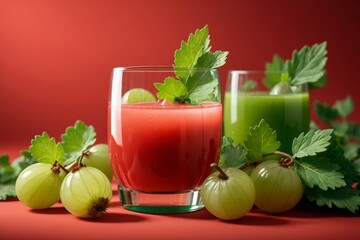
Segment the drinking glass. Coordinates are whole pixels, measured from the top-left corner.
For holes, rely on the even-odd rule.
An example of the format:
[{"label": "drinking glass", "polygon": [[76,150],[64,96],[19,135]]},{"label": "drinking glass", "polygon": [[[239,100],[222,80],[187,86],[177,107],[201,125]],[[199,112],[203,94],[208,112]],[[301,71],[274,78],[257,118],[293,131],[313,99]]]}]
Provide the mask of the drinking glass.
[{"label": "drinking glass", "polygon": [[[154,82],[163,82],[166,77],[190,73],[198,76],[215,78],[218,82],[218,73],[216,69],[208,69],[140,66],[138,67],[119,67],[113,69],[109,102],[108,131],[108,139],[111,163],[117,183],[120,200],[125,209],[142,212],[153,213],[177,213],[194,211],[203,208],[199,193],[203,181],[211,172],[210,164],[218,161],[221,147],[222,129],[222,105],[219,100],[220,90],[213,98],[198,105],[171,103],[165,100],[155,99],[157,90],[154,86]],[[130,103],[129,91],[133,92],[133,98],[141,102]],[[145,95],[143,90],[148,91]]]},{"label": "drinking glass", "polygon": [[259,124],[262,118],[266,121],[272,129],[276,130],[278,139],[281,143],[280,150],[291,153],[292,140],[302,132],[308,132],[310,123],[309,100],[307,84],[293,86],[282,93],[270,94],[270,90],[275,83],[281,81],[281,76],[287,76],[286,72],[245,71],[238,70],[229,71],[226,88],[224,96],[224,135],[234,138],[234,143],[242,143],[246,140],[249,128]]}]

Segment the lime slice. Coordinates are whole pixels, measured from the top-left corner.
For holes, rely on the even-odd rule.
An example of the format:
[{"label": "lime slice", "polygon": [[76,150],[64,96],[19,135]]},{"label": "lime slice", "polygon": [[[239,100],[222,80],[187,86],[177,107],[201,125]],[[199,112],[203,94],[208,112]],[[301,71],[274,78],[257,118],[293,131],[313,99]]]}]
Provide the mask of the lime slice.
[{"label": "lime slice", "polygon": [[139,88],[135,88],[126,92],[122,98],[122,103],[132,103],[151,102],[155,102],[156,100],[155,96],[152,93],[145,89]]}]

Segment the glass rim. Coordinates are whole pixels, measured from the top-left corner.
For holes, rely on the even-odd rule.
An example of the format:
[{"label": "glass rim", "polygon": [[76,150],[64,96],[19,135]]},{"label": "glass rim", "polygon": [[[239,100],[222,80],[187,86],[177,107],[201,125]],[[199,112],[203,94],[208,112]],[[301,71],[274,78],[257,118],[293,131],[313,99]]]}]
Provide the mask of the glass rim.
[{"label": "glass rim", "polygon": [[232,69],[234,70],[229,70],[229,73],[236,74],[257,74],[268,73],[272,74],[277,73],[288,73],[288,71],[286,70],[275,70],[277,71],[273,70],[272,71],[262,70],[240,70]]},{"label": "glass rim", "polygon": [[174,72],[174,70],[179,71],[213,71],[213,72],[217,71],[217,68],[213,68],[195,67],[180,67],[165,65],[144,65],[142,66],[125,66],[117,67],[113,68],[114,71],[131,72]]}]

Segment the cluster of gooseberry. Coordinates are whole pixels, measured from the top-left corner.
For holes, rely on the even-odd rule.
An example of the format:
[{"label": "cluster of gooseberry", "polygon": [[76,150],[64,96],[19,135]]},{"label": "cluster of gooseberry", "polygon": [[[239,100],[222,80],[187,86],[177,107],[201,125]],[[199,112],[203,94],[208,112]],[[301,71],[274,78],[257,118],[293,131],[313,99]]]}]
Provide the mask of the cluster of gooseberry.
[{"label": "cluster of gooseberry", "polygon": [[96,144],[83,153],[80,162],[68,169],[62,166],[59,162],[55,161],[52,164],[48,163],[36,163],[25,168],[18,177],[15,186],[16,193],[19,200],[25,205],[33,209],[46,209],[61,201],[64,207],[72,214],[78,217],[87,218],[92,218],[99,217],[106,210],[110,203],[112,195],[111,180],[113,176],[109,158],[108,147],[106,144]]},{"label": "cluster of gooseberry", "polygon": [[272,160],[268,160],[261,163],[254,168],[248,173],[242,170],[235,168],[230,168],[222,169],[216,164],[211,165],[218,170],[210,175],[204,182],[203,186],[200,192],[203,203],[209,212],[220,219],[228,220],[232,220],[240,218],[244,216],[251,210],[254,205],[261,210],[268,213],[280,213],[288,211],[297,205],[302,198],[304,189],[300,178],[291,166],[292,160],[291,156],[285,156],[278,161]]}]

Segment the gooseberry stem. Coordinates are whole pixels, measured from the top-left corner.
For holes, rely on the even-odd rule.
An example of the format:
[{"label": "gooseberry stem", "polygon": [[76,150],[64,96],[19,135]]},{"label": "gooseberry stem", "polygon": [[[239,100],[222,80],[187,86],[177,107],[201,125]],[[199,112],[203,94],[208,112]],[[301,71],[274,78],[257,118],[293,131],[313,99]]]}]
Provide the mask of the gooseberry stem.
[{"label": "gooseberry stem", "polygon": [[216,164],[218,163],[213,163],[210,165],[213,169],[214,168],[220,173],[219,176],[221,179],[226,180],[229,178],[225,172]]},{"label": "gooseberry stem", "polygon": [[246,163],[239,169],[243,170],[247,168],[248,167],[253,166],[257,166],[258,164],[258,162],[250,162]]},{"label": "gooseberry stem", "polygon": [[60,172],[59,169],[60,168],[68,174],[70,172],[56,160],[53,164],[52,167],[52,171],[57,174],[61,173]]},{"label": "gooseberry stem", "polygon": [[276,154],[274,155],[279,155],[283,157],[279,160],[280,165],[284,167],[288,167],[292,165],[294,160],[292,156],[284,152],[279,151],[275,151],[267,154],[264,155],[266,156]]},{"label": "gooseberry stem", "polygon": [[91,155],[90,154],[90,151],[86,150],[87,151],[83,151],[78,162],[78,165],[81,167],[85,166],[82,162],[84,157],[87,156]]}]

